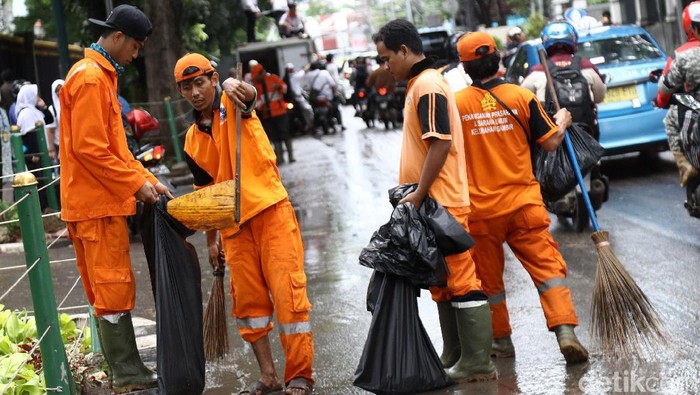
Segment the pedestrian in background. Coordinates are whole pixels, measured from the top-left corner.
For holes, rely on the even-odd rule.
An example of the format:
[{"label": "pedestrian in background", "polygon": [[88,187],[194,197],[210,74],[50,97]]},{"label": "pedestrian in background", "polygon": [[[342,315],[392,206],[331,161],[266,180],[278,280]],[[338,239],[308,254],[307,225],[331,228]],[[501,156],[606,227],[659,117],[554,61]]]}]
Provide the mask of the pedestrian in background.
[{"label": "pedestrian in background", "polygon": [[[222,83],[223,92],[218,91],[219,75],[204,56],[197,54],[187,54],[178,60],[173,71],[178,90],[192,106],[195,122],[186,133],[184,148],[188,165],[194,176],[194,189],[234,179],[236,145],[241,143],[240,181],[241,226],[220,230],[222,245],[231,275],[231,293],[233,301],[233,315],[236,319],[239,333],[252,347],[261,372],[260,378],[252,381],[244,394],[265,394],[282,389],[282,384],[277,375],[268,336],[273,327],[273,313],[280,328],[280,337],[286,358],[284,381],[287,395],[309,395],[313,389],[312,369],[314,352],[309,312],[312,307],[307,297],[303,245],[295,213],[279,175],[274,153],[259,119],[253,111],[256,99],[256,91],[251,85],[231,77]],[[210,262],[217,262],[220,251],[217,231],[210,231],[206,233]],[[242,110],[241,141],[237,142],[236,109]]]},{"label": "pedestrian in background", "polygon": [[135,304],[135,277],[131,266],[129,236],[126,217],[135,214],[136,200],[155,204],[160,193],[172,197],[166,186],[162,184],[136,160],[128,149],[117,96],[117,79],[127,65],[138,56],[152,30],[151,22],[138,8],[128,5],[118,5],[110,14],[106,21],[88,20],[104,29],[98,41],[85,50],[85,56],[71,68],[60,91],[60,160],[62,179],[60,184],[62,208],[61,217],[65,221],[74,247],[77,264],[88,301],[93,306],[104,356],[109,366],[111,389],[118,393],[157,387],[156,374],[143,364],[136,345],[131,313]]},{"label": "pedestrian in background", "polygon": [[257,18],[259,18],[262,14],[258,5],[258,0],[242,0],[244,12],[246,16],[246,30],[247,42],[251,43],[256,41],[255,30]]},{"label": "pedestrian in background", "polygon": [[542,199],[539,183],[534,176],[531,159],[530,139],[547,151],[554,151],[563,141],[565,131],[571,124],[571,114],[565,109],[559,110],[554,116],[556,123],[551,120],[534,93],[496,77],[501,59],[493,39],[486,31],[465,34],[458,42],[458,51],[465,70],[474,79],[471,86],[456,93],[456,100],[461,118],[471,201],[470,232],[476,243],[472,250],[478,275],[488,296],[493,318],[494,355],[498,357],[514,357],[515,350],[510,336],[512,332],[506,304],[506,293],[503,278],[505,260],[503,244],[507,244],[530,275],[539,293],[548,329],[556,334],[560,349],[569,365],[588,360],[588,352],[579,342],[574,332],[578,320],[566,281],[567,267],[549,231],[550,220]]},{"label": "pedestrian in background", "polygon": [[48,108],[53,118],[53,122],[46,125],[47,130],[47,134],[49,137],[46,144],[52,144],[55,155],[51,160],[57,163],[59,155],[60,129],[60,109],[59,92],[65,81],[61,79],[58,79],[53,82],[51,87],[52,97],[52,103]]},{"label": "pedestrian in background", "polygon": [[4,69],[1,74],[2,81],[2,85],[0,85],[0,108],[4,109],[7,114],[11,105],[15,100],[12,90],[13,90],[12,83],[13,85],[13,75],[12,70],[8,69]]},{"label": "pedestrian in background", "polygon": [[273,145],[277,158],[277,165],[284,163],[284,151],[286,147],[288,161],[291,163],[296,161],[293,152],[292,140],[289,128],[289,120],[287,104],[284,97],[289,88],[279,76],[275,74],[267,72],[261,64],[253,66],[251,72],[253,83],[258,93],[258,97],[256,105],[256,111],[260,116],[263,127]]},{"label": "pedestrian in background", "polygon": [[278,23],[281,36],[287,38],[301,35],[305,33],[305,23],[303,18],[297,11],[297,4],[293,1],[288,1],[288,9],[281,17]]},{"label": "pedestrian in background", "polygon": [[[469,197],[463,139],[459,118],[452,91],[430,58],[426,58],[423,52],[421,39],[414,25],[405,20],[398,19],[385,24],[373,38],[379,55],[386,63],[388,69],[397,80],[408,80],[404,112],[403,137],[398,184],[418,183],[417,189],[401,200],[401,204],[408,203],[419,209],[425,197],[429,195],[439,203],[468,231]],[[450,378],[456,380],[475,381],[496,379],[497,373],[490,356],[492,335],[491,314],[486,296],[476,275],[475,266],[470,251],[445,257],[449,273],[446,288],[430,287],[433,299],[437,302],[444,347],[441,360]]]}]

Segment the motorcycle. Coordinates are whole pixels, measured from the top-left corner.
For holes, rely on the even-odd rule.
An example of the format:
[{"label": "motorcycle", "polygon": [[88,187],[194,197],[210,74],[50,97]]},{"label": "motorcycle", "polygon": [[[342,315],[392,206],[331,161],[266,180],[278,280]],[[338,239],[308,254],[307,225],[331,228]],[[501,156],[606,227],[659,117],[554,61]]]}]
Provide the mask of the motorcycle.
[{"label": "motorcycle", "polygon": [[326,98],[321,97],[311,103],[313,111],[313,129],[321,127],[323,134],[335,133],[336,131],[332,115],[332,103]]},{"label": "motorcycle", "polygon": [[376,90],[373,96],[373,107],[376,111],[377,117],[380,121],[384,123],[385,129],[389,130],[393,128],[397,127],[398,111],[395,107],[394,95],[389,93],[386,87],[381,87]]},{"label": "motorcycle", "polygon": [[368,128],[374,128],[374,123],[375,117],[373,112],[370,106],[369,99],[367,92],[364,88],[361,88],[355,92],[355,106],[356,112],[355,116],[362,118],[366,124]]},{"label": "motorcycle", "polygon": [[[158,131],[160,127],[158,120],[145,110],[141,109],[134,109],[126,114],[127,127],[126,130],[128,144],[133,156],[164,185],[173,192],[175,188],[166,177],[170,172],[167,166],[163,163],[165,151],[164,145],[154,144],[140,144],[141,140],[147,133]],[[126,219],[132,235],[137,235],[139,231],[140,221],[143,210],[143,202],[137,201],[136,213]]]},{"label": "motorcycle", "polygon": [[[590,221],[590,216],[586,207],[580,187],[578,186],[562,198],[554,202],[545,201],[545,205],[548,210],[557,216],[558,221],[566,223],[570,217],[576,231],[582,232],[587,228]],[[588,194],[594,211],[599,210],[604,202],[608,201],[609,193],[609,180],[607,176],[599,174],[599,170],[594,168],[590,175],[586,176],[584,180],[588,188]]]}]

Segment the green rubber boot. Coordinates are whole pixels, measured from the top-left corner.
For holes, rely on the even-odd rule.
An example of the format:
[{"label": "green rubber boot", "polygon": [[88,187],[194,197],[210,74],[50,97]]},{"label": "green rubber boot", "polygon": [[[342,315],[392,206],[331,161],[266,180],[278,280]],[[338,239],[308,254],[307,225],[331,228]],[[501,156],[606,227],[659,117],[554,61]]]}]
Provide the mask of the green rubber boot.
[{"label": "green rubber boot", "polygon": [[575,334],[573,325],[561,325],[552,329],[555,332],[560,349],[568,365],[571,365],[581,363],[588,361],[589,355],[587,351],[577,338]]},{"label": "green rubber boot", "polygon": [[515,356],[514,346],[511,339],[510,334],[501,338],[493,339],[492,346],[491,356],[498,358],[511,358]]},{"label": "green rubber boot", "polygon": [[456,308],[455,313],[459,331],[459,338],[461,351],[460,358],[454,366],[447,370],[448,377],[457,381],[480,381],[495,380],[497,376],[496,368],[491,360],[492,330],[491,312],[488,303],[476,307]]},{"label": "green rubber boot", "polygon": [[98,317],[97,321],[102,345],[102,352],[109,366],[112,390],[117,393],[123,393],[157,387],[157,375],[143,364],[137,348],[131,314],[123,314],[117,324],[112,324],[108,320]]},{"label": "green rubber boot", "polygon": [[443,368],[447,369],[456,364],[460,356],[460,346],[457,323],[455,311],[450,302],[438,302],[437,305],[438,309],[439,319],[443,342],[443,350],[440,358]]}]

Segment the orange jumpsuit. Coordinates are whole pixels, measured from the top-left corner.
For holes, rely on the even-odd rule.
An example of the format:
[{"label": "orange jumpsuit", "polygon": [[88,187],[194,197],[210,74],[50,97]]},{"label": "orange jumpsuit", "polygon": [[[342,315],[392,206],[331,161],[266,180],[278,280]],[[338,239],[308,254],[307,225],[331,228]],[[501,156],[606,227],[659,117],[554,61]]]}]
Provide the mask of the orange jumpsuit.
[{"label": "orange jumpsuit", "polygon": [[[221,230],[224,251],[231,274],[232,315],[236,318],[239,333],[247,342],[255,342],[272,330],[273,312],[280,327],[280,336],[286,359],[284,381],[289,382],[292,378],[302,377],[312,382],[313,342],[309,313],[311,306],[307,296],[303,249],[299,226],[276,167],[276,157],[257,116],[253,113],[243,114],[241,136],[241,227]],[[186,159],[195,177],[195,187],[199,188],[213,183],[234,179],[236,141],[235,108],[225,95],[217,95],[211,129],[194,123],[187,132],[185,143]]]},{"label": "orange jumpsuit", "polygon": [[527,131],[478,83],[455,94],[462,124],[472,210],[469,216],[471,234],[476,242],[473,253],[478,275],[488,296],[492,312],[494,338],[500,338],[511,334],[503,277],[504,267],[503,243],[506,242],[530,275],[540,295],[540,300],[549,329],[564,324],[578,325],[577,318],[569,290],[565,285],[566,265],[549,231],[550,221],[542,200],[539,184],[533,174],[529,143],[529,138],[541,144],[556,132],[557,127],[546,114],[540,103],[532,92],[498,79],[486,83],[487,87],[517,115],[523,125],[529,125]]},{"label": "orange jumpsuit", "polygon": [[134,158],[128,148],[121,118],[121,106],[117,98],[117,75],[114,66],[99,53],[91,49],[86,49],[84,58],[73,66],[69,72],[60,93],[60,103],[62,108],[60,146],[62,219],[66,222],[76,253],[77,266],[89,301],[97,316],[132,311],[135,299],[135,285],[129,253],[130,246],[126,217],[135,213],[136,201],[134,195],[147,180],[156,185],[157,179]]},{"label": "orange jumpsuit", "polygon": [[[451,140],[452,144],[446,160],[438,176],[429,189],[429,195],[443,206],[468,230],[469,196],[465,158],[459,119],[452,92],[443,77],[437,70],[429,68],[429,60],[422,64],[425,68],[408,81],[404,113],[403,139],[399,173],[399,183],[418,183],[429,148],[429,139]],[[449,272],[447,286],[443,288],[435,287],[431,288],[432,298],[437,302],[447,302],[470,293],[481,291],[481,284],[476,275],[474,262],[469,251],[445,257]]]}]

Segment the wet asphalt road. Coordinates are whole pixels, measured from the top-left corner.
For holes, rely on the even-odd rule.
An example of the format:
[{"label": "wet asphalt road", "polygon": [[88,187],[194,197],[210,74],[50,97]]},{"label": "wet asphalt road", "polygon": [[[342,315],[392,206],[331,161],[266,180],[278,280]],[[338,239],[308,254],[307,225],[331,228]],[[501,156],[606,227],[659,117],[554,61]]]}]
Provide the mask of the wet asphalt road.
[{"label": "wet asphalt road", "polygon": [[[580,321],[577,335],[592,351],[591,363],[567,368],[558,349],[555,336],[547,331],[537,292],[527,274],[507,248],[506,281],[516,355],[514,359],[495,360],[500,378],[496,382],[458,385],[430,394],[515,394],[644,393],[684,394],[700,393],[700,340],[698,333],[700,299],[696,286],[700,277],[700,220],[689,217],[683,207],[684,192],[677,186],[677,174],[670,153],[663,153],[656,160],[634,156],[609,159],[604,162],[604,172],[611,177],[611,197],[598,213],[601,227],[609,231],[615,253],[659,311],[665,322],[671,344],[649,351],[647,358],[629,363],[595,348],[589,337],[589,318],[596,263],[595,249],[588,230],[580,233],[554,219],[551,229],[569,266],[568,282]],[[388,220],[391,210],[386,191],[396,184],[401,138],[400,130],[369,129],[347,108],[344,112],[347,130],[340,134],[318,137],[304,136],[294,140],[296,163],[281,165],[280,172],[298,216],[304,239],[309,296],[313,304],[312,323],[315,339],[315,374],[317,394],[366,394],[352,385],[352,378],[364,344],[371,318],[365,307],[365,294],[371,271],[359,265],[357,258],[375,230]],[[229,319],[231,353],[222,361],[208,366],[206,394],[235,394],[258,375],[253,352],[234,331],[233,320]],[[132,256],[138,281],[137,307],[133,314],[154,320],[155,313],[141,243],[136,239],[132,245]],[[438,353],[442,347],[436,307],[425,290],[418,300],[422,321]],[[78,277],[73,263],[57,263],[52,267],[57,301],[61,301]],[[18,289],[2,302],[13,309],[31,306],[30,290],[25,286]],[[65,243],[60,243],[49,251],[51,260],[73,257],[72,248]],[[208,297],[212,277],[206,259],[201,259],[204,299]],[[275,329],[271,338],[279,374],[283,373],[283,357]],[[79,284],[63,305],[70,306],[86,304]],[[0,266],[23,264],[23,255],[2,255]],[[189,238],[204,258],[206,253],[205,240],[201,233]],[[8,287],[18,277],[1,271],[0,290]],[[190,188],[180,187],[177,194],[189,192]]]}]

